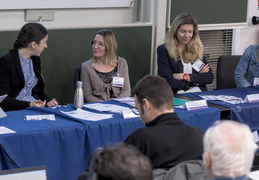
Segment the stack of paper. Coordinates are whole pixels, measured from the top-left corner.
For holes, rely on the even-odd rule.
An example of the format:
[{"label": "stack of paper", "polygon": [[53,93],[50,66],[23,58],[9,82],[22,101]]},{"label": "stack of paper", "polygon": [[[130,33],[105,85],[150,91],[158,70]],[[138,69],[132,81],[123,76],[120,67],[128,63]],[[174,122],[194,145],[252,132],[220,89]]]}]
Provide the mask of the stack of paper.
[{"label": "stack of paper", "polygon": [[130,108],[117,105],[111,104],[97,103],[89,104],[89,103],[82,106],[84,107],[100,111],[105,112],[120,113],[124,110],[130,109]]},{"label": "stack of paper", "polygon": [[124,119],[126,119],[140,117],[140,116],[137,110],[135,109],[129,109],[127,110],[123,110],[122,113]]},{"label": "stack of paper", "polygon": [[113,116],[113,114],[108,114],[94,113],[80,109],[78,109],[74,111],[67,111],[69,112],[61,111],[61,112],[69,116],[80,119],[92,121],[96,121],[112,118]]},{"label": "stack of paper", "polygon": [[117,101],[122,103],[127,104],[133,107],[135,107],[135,105],[134,98],[132,97],[128,97],[124,98],[115,98],[111,100]]}]

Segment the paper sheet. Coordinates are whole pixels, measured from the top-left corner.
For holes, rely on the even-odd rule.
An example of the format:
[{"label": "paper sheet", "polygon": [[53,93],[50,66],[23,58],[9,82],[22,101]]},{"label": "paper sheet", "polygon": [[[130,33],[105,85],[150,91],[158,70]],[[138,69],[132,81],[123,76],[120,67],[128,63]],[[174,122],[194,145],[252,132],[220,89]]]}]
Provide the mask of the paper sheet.
[{"label": "paper sheet", "polygon": [[84,120],[95,121],[96,121],[112,118],[113,116],[113,114],[106,114],[94,113],[80,109],[78,109],[74,111],[67,111],[69,112],[61,111],[61,112],[72,117]]},{"label": "paper sheet", "polygon": [[124,98],[115,98],[111,100],[117,101],[122,103],[127,104],[133,107],[135,107],[135,102],[133,97],[128,97]]},{"label": "paper sheet", "polygon": [[3,126],[0,126],[0,134],[5,134],[12,133],[16,133],[16,132],[10,129]]},{"label": "paper sheet", "polygon": [[110,104],[98,103],[95,103],[91,104],[86,104],[82,106],[84,107],[97,110],[99,111],[108,112],[116,113],[120,113],[124,110],[130,109],[130,108],[117,105]]},{"label": "paper sheet", "polygon": [[135,109],[129,109],[127,110],[123,110],[122,113],[124,119],[126,119],[140,117],[139,112]]},{"label": "paper sheet", "polygon": [[220,101],[232,104],[235,104],[244,103],[244,100],[241,98],[235,96],[221,95],[201,95],[199,96],[206,100],[211,100]]}]

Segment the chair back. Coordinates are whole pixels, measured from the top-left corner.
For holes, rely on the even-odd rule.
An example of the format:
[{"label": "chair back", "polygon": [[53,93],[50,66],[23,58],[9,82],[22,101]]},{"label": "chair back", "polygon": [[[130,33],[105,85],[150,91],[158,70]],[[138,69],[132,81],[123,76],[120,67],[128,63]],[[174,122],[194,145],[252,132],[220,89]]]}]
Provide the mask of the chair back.
[{"label": "chair back", "polygon": [[153,180],[197,180],[209,180],[209,179],[206,173],[204,165],[202,160],[191,160],[187,161],[180,163],[173,167],[168,170],[158,169],[153,170]]},{"label": "chair back", "polygon": [[236,85],[234,77],[234,73],[237,65],[239,61],[242,56],[240,55],[223,55],[218,58],[217,69],[217,83],[216,81],[217,86],[216,89],[223,89],[236,88]]},{"label": "chair back", "polygon": [[77,81],[80,81],[81,79],[81,66],[82,65],[78,66],[75,68],[74,75],[74,92],[75,92],[77,85]]}]

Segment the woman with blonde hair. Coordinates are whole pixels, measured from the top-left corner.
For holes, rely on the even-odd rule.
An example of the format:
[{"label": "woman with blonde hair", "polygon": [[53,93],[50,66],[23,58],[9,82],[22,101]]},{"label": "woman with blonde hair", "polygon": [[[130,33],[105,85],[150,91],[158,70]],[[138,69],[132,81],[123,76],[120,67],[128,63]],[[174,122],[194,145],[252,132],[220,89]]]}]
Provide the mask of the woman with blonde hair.
[{"label": "woman with blonde hair", "polygon": [[203,46],[199,36],[198,24],[195,18],[191,15],[187,13],[182,13],[177,15],[171,25],[166,37],[165,43],[161,45],[157,48],[157,52],[158,74],[159,75],[166,79],[175,94],[178,93],[193,92],[206,91],[207,89],[206,84],[210,84],[213,80],[213,76],[212,71],[207,62],[203,52]]},{"label": "woman with blonde hair", "polygon": [[87,102],[98,102],[107,101],[111,98],[118,98],[129,97],[131,91],[129,78],[127,61],[124,58],[117,56],[117,42],[115,37],[112,31],[108,30],[99,30],[94,36],[92,40],[92,47],[93,57],[89,60],[83,63],[81,67],[81,79],[83,83],[83,87],[84,97]]}]

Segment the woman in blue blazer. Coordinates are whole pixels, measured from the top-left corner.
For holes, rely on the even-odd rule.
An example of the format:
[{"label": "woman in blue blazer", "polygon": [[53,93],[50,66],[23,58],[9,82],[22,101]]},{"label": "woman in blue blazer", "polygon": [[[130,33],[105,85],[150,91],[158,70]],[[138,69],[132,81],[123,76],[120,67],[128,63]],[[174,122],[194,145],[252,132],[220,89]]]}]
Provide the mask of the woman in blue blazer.
[{"label": "woman in blue blazer", "polygon": [[171,27],[169,30],[164,44],[160,45],[157,50],[158,75],[159,75],[166,79],[175,94],[178,93],[193,92],[206,91],[207,89],[206,84],[209,84],[213,82],[213,76],[211,68],[209,66],[203,53],[203,46],[199,36],[198,25],[196,19],[188,13],[182,13],[177,16],[172,23]]}]

